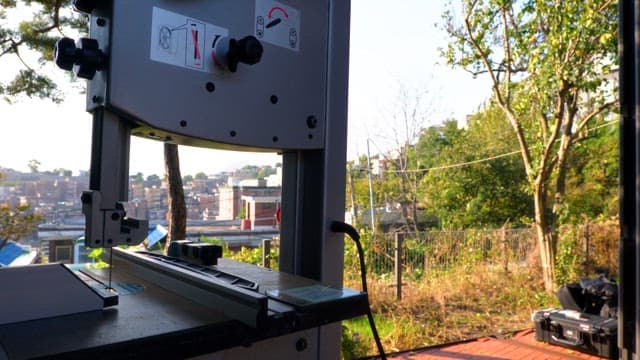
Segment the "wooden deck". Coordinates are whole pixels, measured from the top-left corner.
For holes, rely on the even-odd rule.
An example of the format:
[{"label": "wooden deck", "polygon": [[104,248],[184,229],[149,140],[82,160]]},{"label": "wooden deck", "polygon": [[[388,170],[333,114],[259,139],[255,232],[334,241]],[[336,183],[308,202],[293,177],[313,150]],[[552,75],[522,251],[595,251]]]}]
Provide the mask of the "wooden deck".
[{"label": "wooden deck", "polygon": [[489,360],[498,360],[515,359],[522,360],[571,359],[603,359],[599,357],[536,341],[534,337],[534,331],[530,329],[519,332],[507,337],[486,337],[464,342],[421,349],[408,352],[397,353],[390,355],[388,359],[400,359],[415,360],[434,359],[441,360],[446,359],[457,360],[466,359]]}]

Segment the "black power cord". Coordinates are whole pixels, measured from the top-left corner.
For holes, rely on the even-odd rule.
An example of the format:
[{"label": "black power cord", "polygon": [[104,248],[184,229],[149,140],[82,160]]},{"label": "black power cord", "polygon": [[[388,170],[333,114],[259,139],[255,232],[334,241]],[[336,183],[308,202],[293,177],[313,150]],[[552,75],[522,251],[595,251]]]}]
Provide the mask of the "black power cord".
[{"label": "black power cord", "polygon": [[381,359],[386,360],[386,356],[378,333],[376,328],[369,301],[366,279],[366,271],[363,248],[360,242],[360,236],[357,230],[352,226],[346,223],[338,221],[333,221],[331,224],[330,229],[334,232],[347,234],[355,242],[357,249],[359,258],[361,273],[362,289],[366,294],[368,307],[367,314],[370,327]]}]

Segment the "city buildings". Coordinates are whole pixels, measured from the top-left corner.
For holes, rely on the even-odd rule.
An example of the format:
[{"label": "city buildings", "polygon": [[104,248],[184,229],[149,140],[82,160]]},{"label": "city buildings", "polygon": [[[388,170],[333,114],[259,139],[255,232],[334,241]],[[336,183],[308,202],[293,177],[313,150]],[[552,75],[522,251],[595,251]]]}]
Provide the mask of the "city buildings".
[{"label": "city buildings", "polygon": [[[210,175],[199,173],[195,177],[185,176],[183,185],[187,209],[187,224],[202,226],[224,222],[226,224],[244,224],[243,229],[254,229],[258,227],[267,227],[276,228],[275,214],[281,203],[281,167],[263,166],[265,167],[248,166],[233,172]],[[89,175],[85,172],[75,175],[68,171],[40,172],[23,173],[8,169],[0,168],[3,175],[0,181],[0,203],[11,206],[28,205],[32,211],[41,216],[40,234],[60,229],[72,231],[82,234],[85,220],[80,199],[82,191],[89,189]],[[136,218],[147,218],[151,227],[157,224],[167,225],[168,195],[166,183],[157,175],[151,175],[145,178],[140,173],[130,177],[128,200],[125,206],[128,216]],[[79,236],[54,239],[57,245],[53,248],[51,239],[38,239],[38,232],[21,239],[20,243],[31,244],[40,248],[44,254],[69,262],[74,256],[76,244],[75,238]]]}]

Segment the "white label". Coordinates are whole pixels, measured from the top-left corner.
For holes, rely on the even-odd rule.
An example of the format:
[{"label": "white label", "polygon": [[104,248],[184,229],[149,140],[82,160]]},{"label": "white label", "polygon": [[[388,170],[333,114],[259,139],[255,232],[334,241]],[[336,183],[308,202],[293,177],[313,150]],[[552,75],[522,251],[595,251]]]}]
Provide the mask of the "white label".
[{"label": "white label", "polygon": [[259,40],[299,52],[300,42],[300,12],[294,8],[272,0],[256,0],[255,15],[255,35]]},{"label": "white label", "polygon": [[227,29],[162,9],[154,7],[152,13],[152,22],[150,52],[151,60],[201,71],[213,71],[212,50],[217,40],[229,34]]}]

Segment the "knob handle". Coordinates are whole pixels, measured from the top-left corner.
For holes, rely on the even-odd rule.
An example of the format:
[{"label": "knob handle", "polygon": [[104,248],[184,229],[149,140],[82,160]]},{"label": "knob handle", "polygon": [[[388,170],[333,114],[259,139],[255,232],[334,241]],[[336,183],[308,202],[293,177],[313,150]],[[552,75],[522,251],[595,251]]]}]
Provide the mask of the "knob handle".
[{"label": "knob handle", "polygon": [[76,44],[71,38],[65,37],[57,41],[55,45],[54,52],[55,63],[62,69],[67,70],[74,70],[74,72],[79,78],[92,79],[95,75],[96,71],[99,71],[105,68],[106,61],[106,57],[100,49],[97,40],[88,38],[80,38]]},{"label": "knob handle", "polygon": [[56,65],[62,69],[70,71],[73,67],[75,63],[78,58],[78,50],[75,45],[75,42],[69,38],[65,37],[60,39],[55,43],[54,52],[54,57]]},{"label": "knob handle", "polygon": [[87,38],[82,38],[78,40],[78,44],[81,51],[79,61],[76,62],[78,66],[75,70],[76,75],[81,78],[92,79],[95,75],[96,71],[105,69],[106,57],[103,52],[99,48],[98,40]]},{"label": "knob handle", "polygon": [[74,0],[73,2],[73,6],[74,10],[88,14],[91,14],[94,9],[95,9],[97,5],[95,0]]},{"label": "knob handle", "polygon": [[249,65],[257,64],[261,59],[263,52],[263,48],[259,40],[253,36],[247,36],[239,40],[233,39],[229,39],[229,48],[227,56],[228,67],[231,72],[236,72],[238,63],[243,63]]}]

